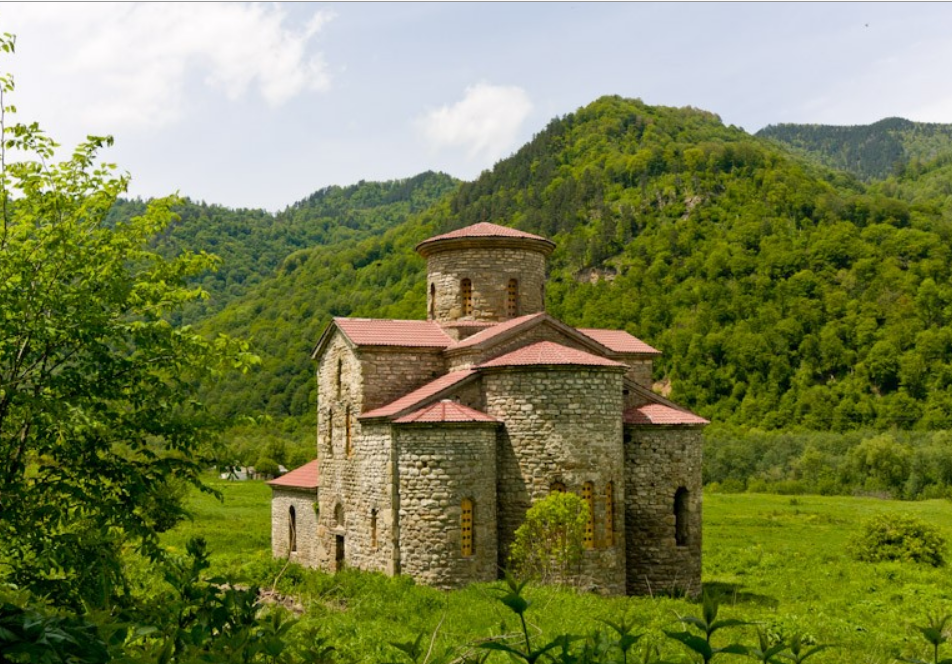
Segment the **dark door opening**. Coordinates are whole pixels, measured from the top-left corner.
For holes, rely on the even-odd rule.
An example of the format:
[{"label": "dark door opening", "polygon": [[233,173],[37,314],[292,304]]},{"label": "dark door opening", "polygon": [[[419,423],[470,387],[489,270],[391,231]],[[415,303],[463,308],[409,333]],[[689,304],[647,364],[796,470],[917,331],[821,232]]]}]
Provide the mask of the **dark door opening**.
[{"label": "dark door opening", "polygon": [[345,548],[343,535],[336,535],[335,569],[335,573],[342,570],[344,566],[344,554]]}]

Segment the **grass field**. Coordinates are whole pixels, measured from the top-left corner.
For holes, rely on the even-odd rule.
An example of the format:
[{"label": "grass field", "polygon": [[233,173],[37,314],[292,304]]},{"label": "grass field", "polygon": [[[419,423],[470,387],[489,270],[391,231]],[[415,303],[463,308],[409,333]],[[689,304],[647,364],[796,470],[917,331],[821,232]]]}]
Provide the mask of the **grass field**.
[{"label": "grass field", "polygon": [[[925,641],[910,627],[931,612],[952,613],[952,581],[948,569],[905,563],[857,563],[848,556],[846,546],[867,518],[886,510],[912,514],[933,523],[952,542],[952,503],[946,501],[904,502],[859,498],[741,494],[711,494],[704,497],[704,586],[722,596],[722,616],[758,622],[761,628],[789,636],[796,632],[836,647],[812,657],[809,662],[893,662],[898,655],[926,657]],[[301,634],[313,631],[327,638],[347,657],[366,662],[402,661],[388,642],[413,640],[421,631],[430,634],[439,626],[437,649],[463,644],[515,628],[513,617],[497,600],[499,584],[481,584],[451,593],[416,586],[407,578],[390,579],[376,574],[346,572],[336,577],[292,567],[283,574],[278,588],[299,598],[306,612],[297,628]],[[268,586],[283,568],[270,558],[270,489],[258,482],[231,483],[214,480],[210,484],[224,494],[224,504],[199,493],[191,499],[195,519],[166,534],[168,544],[179,549],[190,534],[205,535],[218,568]],[[604,627],[598,620],[635,616],[671,661],[687,661],[683,648],[662,636],[662,629],[678,629],[677,616],[701,612],[697,603],[671,598],[605,598],[548,588],[531,588],[527,593],[534,603],[528,614],[537,630],[550,637],[563,632],[582,634]],[[756,642],[754,626],[724,630],[724,644],[730,639],[752,644]]]}]

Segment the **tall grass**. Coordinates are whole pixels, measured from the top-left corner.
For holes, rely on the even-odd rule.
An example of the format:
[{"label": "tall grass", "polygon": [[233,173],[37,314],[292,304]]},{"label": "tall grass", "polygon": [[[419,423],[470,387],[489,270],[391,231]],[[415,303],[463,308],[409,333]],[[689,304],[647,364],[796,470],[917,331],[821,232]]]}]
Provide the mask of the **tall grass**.
[{"label": "tall grass", "polygon": [[[837,646],[810,658],[811,662],[888,662],[898,655],[924,657],[928,648],[912,623],[923,623],[927,614],[952,613],[952,579],[947,569],[907,563],[859,563],[850,558],[846,547],[868,518],[884,512],[901,512],[929,521],[952,541],[952,502],[936,500],[912,503],[861,498],[740,494],[705,495],[704,508],[704,587],[721,598],[721,617],[754,622],[754,626],[733,628],[730,639],[755,644],[757,628],[772,636],[803,635],[805,642],[831,643]],[[435,652],[520,630],[511,612],[498,602],[503,584],[478,584],[449,593],[415,585],[411,579],[350,571],[333,576],[292,566],[282,573],[283,562],[270,559],[270,490],[260,482],[229,483],[216,481],[212,484],[225,495],[223,504],[205,495],[192,496],[193,521],[184,523],[166,535],[168,544],[179,547],[192,534],[206,536],[216,566],[260,585],[269,585],[280,575],[279,590],[296,597],[304,611],[297,632],[317,631],[337,647],[342,657],[366,662],[399,661],[401,654],[389,643],[414,641],[421,632],[433,641]],[[525,616],[541,643],[561,633],[584,634],[607,629],[603,621],[633,620],[646,635],[642,642],[660,647],[669,660],[687,657],[663,632],[680,629],[680,616],[699,613],[699,606],[684,598],[607,598],[559,589],[529,586],[523,593],[534,603]]]}]

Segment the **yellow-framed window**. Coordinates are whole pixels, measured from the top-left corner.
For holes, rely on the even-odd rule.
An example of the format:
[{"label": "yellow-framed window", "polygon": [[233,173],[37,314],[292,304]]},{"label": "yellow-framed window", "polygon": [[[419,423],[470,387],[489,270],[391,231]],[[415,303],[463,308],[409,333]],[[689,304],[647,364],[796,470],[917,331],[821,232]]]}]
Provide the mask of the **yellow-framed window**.
[{"label": "yellow-framed window", "polygon": [[462,500],[461,505],[460,528],[461,526],[461,552],[462,556],[467,557],[474,555],[474,505],[471,499],[466,498]]}]

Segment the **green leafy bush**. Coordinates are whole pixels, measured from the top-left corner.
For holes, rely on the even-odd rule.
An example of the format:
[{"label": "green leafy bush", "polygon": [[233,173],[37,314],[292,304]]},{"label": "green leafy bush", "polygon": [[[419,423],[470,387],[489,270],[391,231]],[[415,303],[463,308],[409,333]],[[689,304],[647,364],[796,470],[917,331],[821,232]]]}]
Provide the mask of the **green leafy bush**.
[{"label": "green leafy bush", "polygon": [[589,518],[589,510],[584,500],[573,493],[555,492],[535,503],[527,512],[525,522],[517,529],[510,556],[510,564],[522,577],[537,579],[545,583],[567,583],[578,578],[584,549],[584,531]]},{"label": "green leafy bush", "polygon": [[851,543],[851,553],[855,559],[867,562],[900,561],[922,562],[937,567],[944,564],[944,554],[947,544],[946,540],[935,527],[919,519],[908,515],[883,513],[866,522],[861,535]]}]

